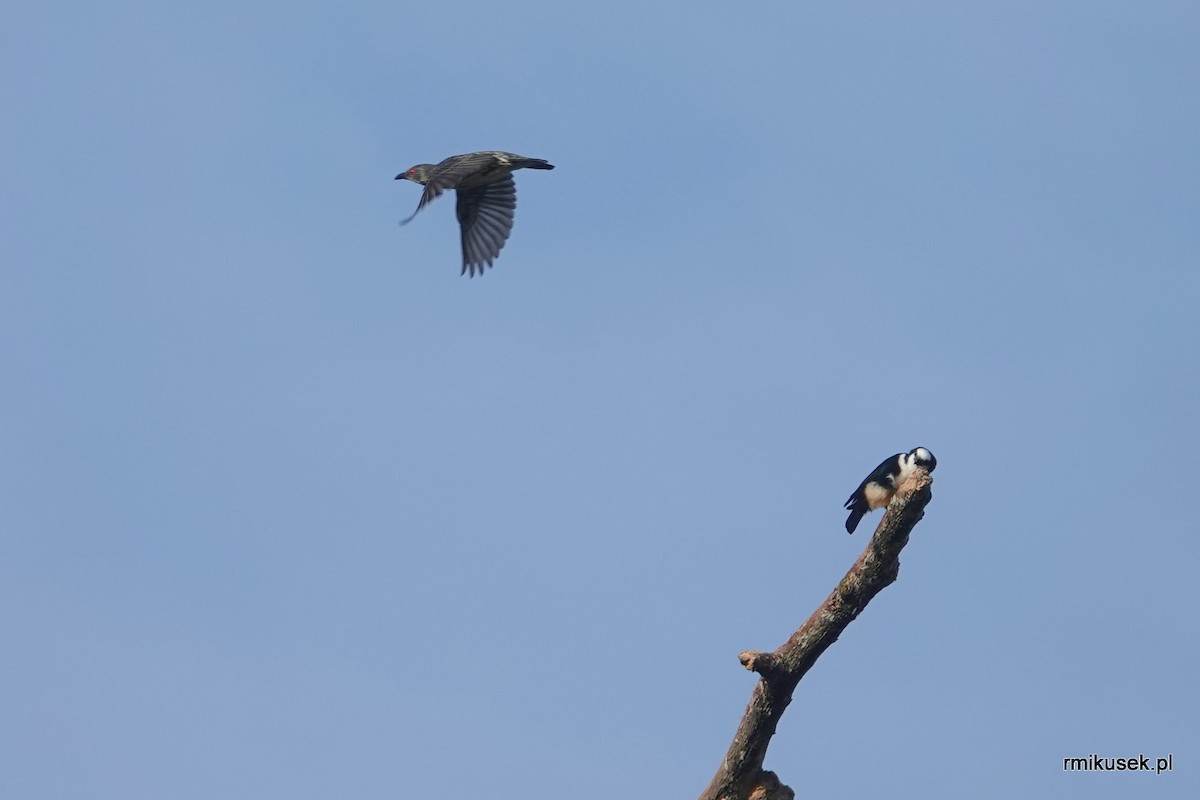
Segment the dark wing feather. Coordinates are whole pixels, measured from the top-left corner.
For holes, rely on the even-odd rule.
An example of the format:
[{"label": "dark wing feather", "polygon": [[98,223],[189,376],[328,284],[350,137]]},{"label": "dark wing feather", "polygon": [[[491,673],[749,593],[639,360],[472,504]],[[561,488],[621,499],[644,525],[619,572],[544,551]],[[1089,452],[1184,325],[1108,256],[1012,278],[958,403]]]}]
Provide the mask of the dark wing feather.
[{"label": "dark wing feather", "polygon": [[515,183],[510,175],[501,180],[470,189],[460,189],[457,193],[457,216],[460,223],[463,258],[463,272],[474,276],[477,270],[481,275],[486,265],[490,267],[499,254],[511,233],[516,205]]},{"label": "dark wing feather", "polygon": [[399,225],[405,225],[412,221],[423,208],[430,202],[438,197],[445,189],[451,187],[437,186],[431,179],[426,185],[416,210],[408,217],[400,221]]},{"label": "dark wing feather", "polygon": [[412,221],[423,208],[429,203],[441,195],[445,190],[454,188],[454,184],[434,174],[427,182],[416,210],[407,218],[401,221],[400,224],[404,225]]}]

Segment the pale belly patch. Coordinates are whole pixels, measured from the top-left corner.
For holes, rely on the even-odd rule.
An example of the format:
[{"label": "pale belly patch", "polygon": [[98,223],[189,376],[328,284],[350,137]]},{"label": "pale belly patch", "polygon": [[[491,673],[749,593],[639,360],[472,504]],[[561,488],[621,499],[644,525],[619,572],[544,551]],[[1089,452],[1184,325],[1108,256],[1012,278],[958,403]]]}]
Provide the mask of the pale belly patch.
[{"label": "pale belly patch", "polygon": [[887,505],[894,495],[894,491],[874,483],[870,483],[865,487],[864,494],[867,501],[868,508],[873,510]]}]

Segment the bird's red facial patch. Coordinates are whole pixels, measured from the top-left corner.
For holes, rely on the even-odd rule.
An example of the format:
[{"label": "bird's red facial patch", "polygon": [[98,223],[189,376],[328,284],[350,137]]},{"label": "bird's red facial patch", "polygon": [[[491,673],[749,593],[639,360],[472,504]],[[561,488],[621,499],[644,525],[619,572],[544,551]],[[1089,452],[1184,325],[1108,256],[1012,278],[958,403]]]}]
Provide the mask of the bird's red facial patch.
[{"label": "bird's red facial patch", "polygon": [[407,171],[406,175],[410,177],[415,176],[416,172],[415,168],[411,168]]}]

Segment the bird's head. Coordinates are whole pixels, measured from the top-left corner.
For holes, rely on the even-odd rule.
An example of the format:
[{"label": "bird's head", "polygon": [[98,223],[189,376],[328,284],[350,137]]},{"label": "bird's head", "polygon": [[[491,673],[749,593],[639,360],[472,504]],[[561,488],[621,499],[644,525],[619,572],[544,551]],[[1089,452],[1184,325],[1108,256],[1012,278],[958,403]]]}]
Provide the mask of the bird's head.
[{"label": "bird's head", "polygon": [[927,471],[932,472],[936,467],[937,461],[933,454],[927,449],[923,447],[918,447],[908,453],[910,462],[916,466],[924,467]]},{"label": "bird's head", "polygon": [[418,164],[410,168],[396,176],[395,180],[406,179],[424,185],[428,180],[429,175],[434,165],[428,164]]}]

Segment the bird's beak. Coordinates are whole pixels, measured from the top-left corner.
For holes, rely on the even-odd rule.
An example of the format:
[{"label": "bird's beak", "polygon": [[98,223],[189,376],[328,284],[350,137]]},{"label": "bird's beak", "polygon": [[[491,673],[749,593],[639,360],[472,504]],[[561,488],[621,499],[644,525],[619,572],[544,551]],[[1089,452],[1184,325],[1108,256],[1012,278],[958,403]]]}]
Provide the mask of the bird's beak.
[{"label": "bird's beak", "polygon": [[395,180],[399,180],[404,178],[406,176],[403,173],[399,174],[395,177]]}]

